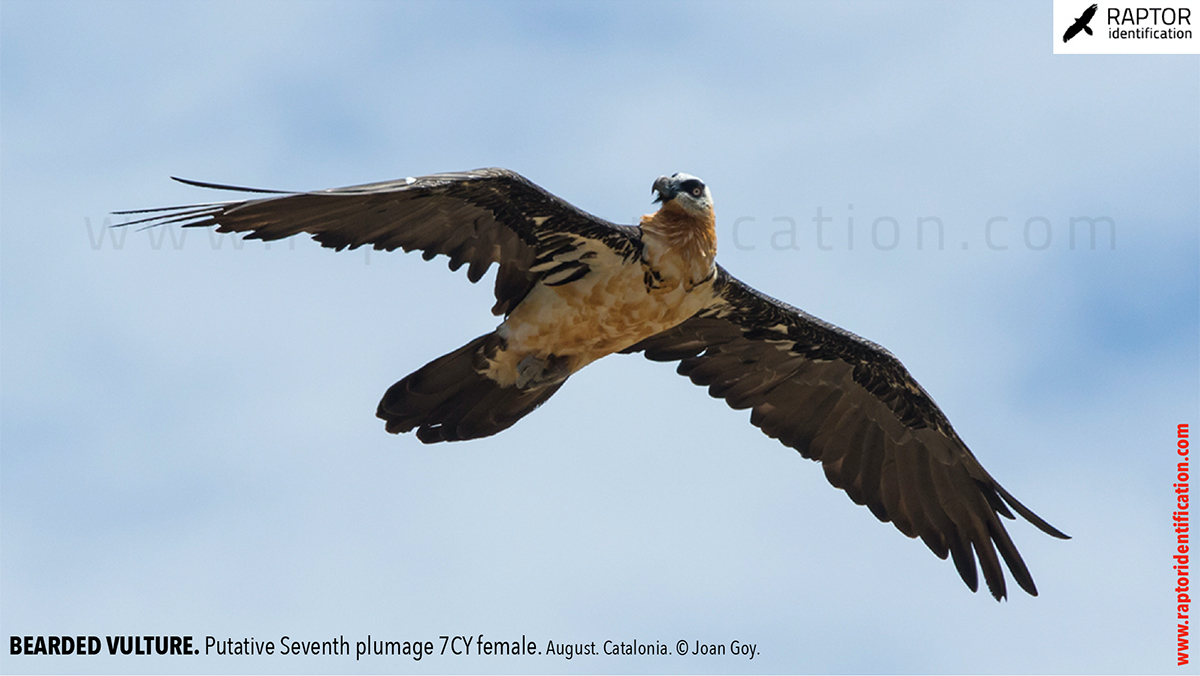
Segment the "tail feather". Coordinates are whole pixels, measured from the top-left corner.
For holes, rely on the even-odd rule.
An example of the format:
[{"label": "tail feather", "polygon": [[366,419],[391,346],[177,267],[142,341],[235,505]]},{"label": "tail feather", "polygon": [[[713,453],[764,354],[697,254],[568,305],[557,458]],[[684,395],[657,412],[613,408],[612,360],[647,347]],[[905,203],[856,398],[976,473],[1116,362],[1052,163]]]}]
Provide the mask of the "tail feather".
[{"label": "tail feather", "polygon": [[539,387],[520,388],[503,386],[480,372],[486,364],[486,358],[500,348],[501,340],[494,332],[478,338],[455,351],[438,358],[391,386],[384,395],[377,410],[377,416],[385,421],[387,431],[398,434],[417,429],[417,437],[424,443],[465,440],[493,435],[509,427],[539,406],[557,391],[563,381]]}]

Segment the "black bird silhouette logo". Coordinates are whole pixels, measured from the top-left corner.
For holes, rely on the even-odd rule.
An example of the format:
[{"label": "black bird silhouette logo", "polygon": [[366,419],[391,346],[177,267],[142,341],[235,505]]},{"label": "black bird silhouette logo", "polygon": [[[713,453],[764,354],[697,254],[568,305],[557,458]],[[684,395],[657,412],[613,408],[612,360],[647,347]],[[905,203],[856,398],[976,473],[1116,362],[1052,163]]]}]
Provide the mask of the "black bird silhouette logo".
[{"label": "black bird silhouette logo", "polygon": [[1086,32],[1089,35],[1093,35],[1093,31],[1088,25],[1096,13],[1098,6],[1097,4],[1091,4],[1083,13],[1066,31],[1063,36],[1063,43],[1068,41],[1078,34],[1081,30]]}]

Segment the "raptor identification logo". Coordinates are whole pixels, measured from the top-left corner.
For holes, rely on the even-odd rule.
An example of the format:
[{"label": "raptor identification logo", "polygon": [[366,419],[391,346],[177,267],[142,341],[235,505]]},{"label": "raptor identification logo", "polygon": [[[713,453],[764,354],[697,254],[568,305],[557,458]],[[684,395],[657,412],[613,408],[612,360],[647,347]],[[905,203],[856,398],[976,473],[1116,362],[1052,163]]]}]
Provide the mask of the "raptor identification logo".
[{"label": "raptor identification logo", "polygon": [[1089,2],[1085,0],[1054,0],[1053,13],[1053,54],[1200,54],[1200,0],[1143,0],[1108,2]]}]

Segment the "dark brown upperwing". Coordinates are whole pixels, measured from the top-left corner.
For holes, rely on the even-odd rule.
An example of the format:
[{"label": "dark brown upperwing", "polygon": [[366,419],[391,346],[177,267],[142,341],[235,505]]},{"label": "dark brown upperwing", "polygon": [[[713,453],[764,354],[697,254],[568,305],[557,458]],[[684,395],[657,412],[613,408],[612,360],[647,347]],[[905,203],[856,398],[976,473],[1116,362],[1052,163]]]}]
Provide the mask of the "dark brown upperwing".
[{"label": "dark brown upperwing", "polygon": [[883,521],[890,521],[908,537],[920,537],[940,559],[951,555],[963,580],[973,591],[978,588],[976,554],[991,594],[998,599],[1006,597],[1006,583],[997,550],[1021,588],[1033,595],[1038,594],[1032,577],[998,516],[1013,518],[1010,507],[1046,533],[1059,538],[1067,537],[1017,501],[988,474],[954,431],[936,404],[894,356],[882,347],[760,293],[720,269],[717,277],[718,298],[712,305],[680,325],[632,346],[626,352],[642,351],[652,361],[681,361],[677,371],[736,409],[751,408],[751,422],[773,438],[822,463],[828,480]]},{"label": "dark brown upperwing", "polygon": [[540,276],[530,270],[541,255],[573,246],[574,236],[600,240],[623,255],[633,256],[641,252],[638,228],[612,224],[589,214],[542,189],[515,172],[494,168],[426,176],[313,192],[286,193],[175,179],[199,187],[276,194],[250,200],[117,212],[144,216],[123,225],[142,224],[149,226],[177,224],[183,227],[217,226],[217,231],[248,233],[246,239],[275,240],[306,232],[322,245],[338,250],[370,245],[377,250],[421,250],[426,261],[445,254],[453,271],[465,264],[471,282],[480,280],[493,263],[498,263],[493,314],[508,314],[525,296]]}]

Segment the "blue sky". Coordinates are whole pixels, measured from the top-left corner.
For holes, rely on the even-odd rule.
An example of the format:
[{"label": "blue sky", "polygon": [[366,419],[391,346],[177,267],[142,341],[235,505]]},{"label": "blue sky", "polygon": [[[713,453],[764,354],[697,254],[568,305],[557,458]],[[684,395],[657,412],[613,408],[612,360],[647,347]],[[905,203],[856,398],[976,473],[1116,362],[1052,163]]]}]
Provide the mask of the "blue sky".
[{"label": "blue sky", "polygon": [[[755,660],[733,657],[324,659],[320,658],[0,658],[2,671],[341,672],[1161,672],[1174,668],[1170,513],[1173,430],[1200,412],[1200,71],[1197,56],[1052,56],[1049,3],[171,3],[3,2],[0,15],[0,634],[185,634],[220,638],[434,640],[445,633],[528,640],[755,643]],[[538,412],[493,439],[433,447],[384,433],[374,406],[391,382],[494,327],[488,280],[478,285],[414,255],[328,251],[307,240],[245,245],[198,230],[104,230],[113,210],[223,199],[223,195],[169,182],[168,175],[284,189],[315,189],[481,166],[508,166],[592,213],[623,223],[651,210],[651,182],[679,170],[704,177],[717,201],[721,263],[751,285],[889,347],[932,394],[985,466],[1014,495],[1075,539],[1057,542],[1022,521],[1009,527],[1042,592],[998,603],[964,588],[953,568],[827,485],[822,471],[662,364],[615,356],[587,368]],[[1105,218],[1115,223],[1115,239],[1102,227],[1094,250],[1076,218]]]}]

